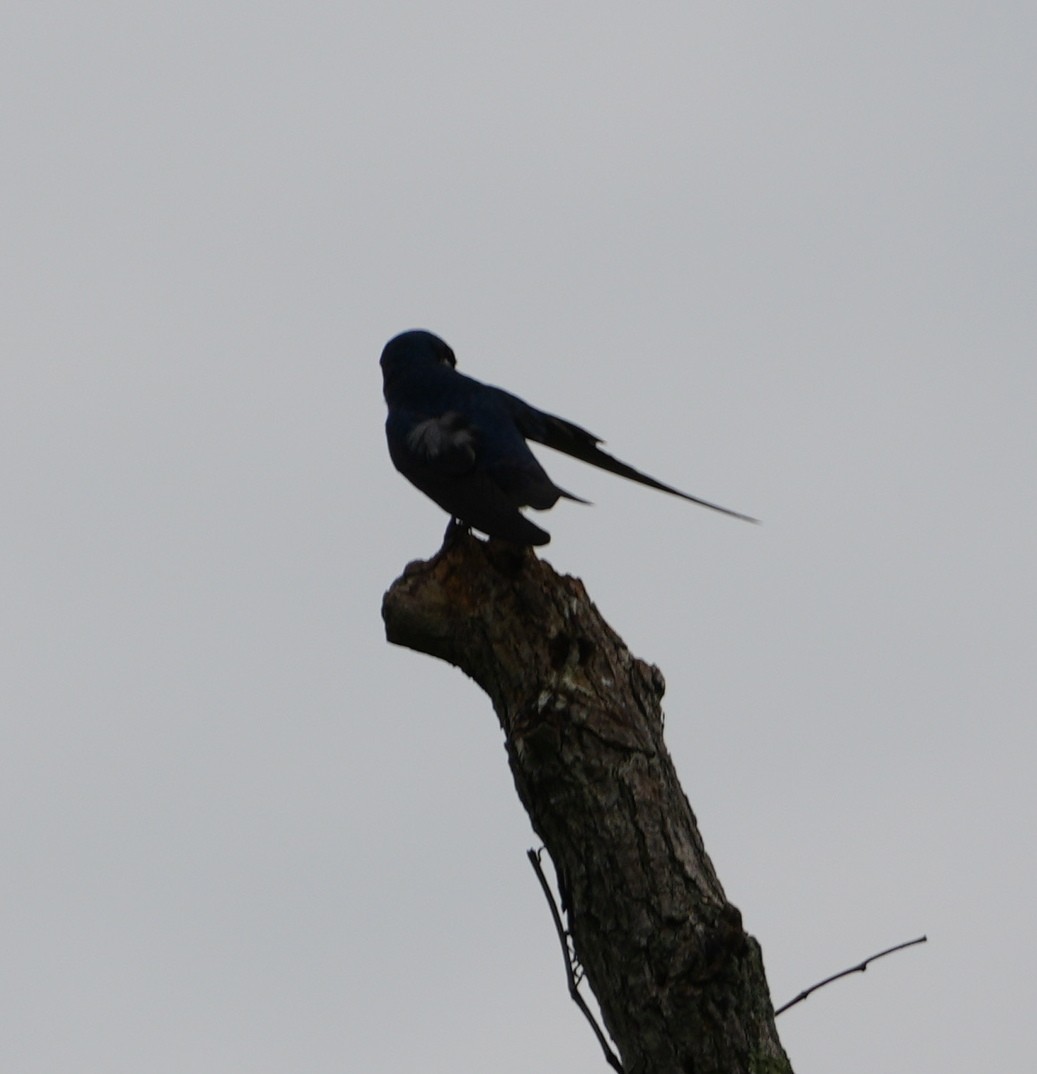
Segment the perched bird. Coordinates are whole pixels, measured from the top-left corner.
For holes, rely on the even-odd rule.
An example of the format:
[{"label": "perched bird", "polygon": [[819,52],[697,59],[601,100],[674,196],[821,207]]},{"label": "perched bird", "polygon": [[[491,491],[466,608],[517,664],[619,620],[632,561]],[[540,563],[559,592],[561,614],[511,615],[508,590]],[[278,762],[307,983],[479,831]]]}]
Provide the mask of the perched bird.
[{"label": "perched bird", "polygon": [[534,441],[621,476],[743,520],[754,519],[687,494],[651,478],[598,449],[601,440],[579,426],[534,408],[512,394],[457,373],[455,353],[442,339],[426,331],[412,330],[393,337],[385,346],[380,360],[387,411],[386,432],[390,456],[397,470],[456,520],[488,535],[523,545],[544,545],[551,536],[523,515],[518,508],[527,507],[542,510],[552,507],[560,497],[587,503],[553,483],[525,442]]}]

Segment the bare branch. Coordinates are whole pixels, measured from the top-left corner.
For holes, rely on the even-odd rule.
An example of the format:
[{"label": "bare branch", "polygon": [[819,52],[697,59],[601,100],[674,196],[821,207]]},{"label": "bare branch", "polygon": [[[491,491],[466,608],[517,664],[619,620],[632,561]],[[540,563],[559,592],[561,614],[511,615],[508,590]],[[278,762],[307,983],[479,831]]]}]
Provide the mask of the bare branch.
[{"label": "bare branch", "polygon": [[775,1010],[775,1016],[779,1015],[791,1007],[804,1000],[815,991],[841,978],[856,972],[864,972],[870,963],[885,956],[908,947],[927,942],[927,936],[924,935],[913,940],[896,945],[871,956],[855,966],[835,974],[817,983],[800,993],[790,1001]]},{"label": "bare branch", "polygon": [[[556,902],[551,891],[540,861],[540,850],[529,849],[527,855],[535,871],[549,906],[559,940],[563,949],[569,993],[590,1024],[603,1050],[607,1062],[619,1074],[623,1074],[623,1066],[606,1039],[603,1031],[578,990],[579,984],[573,964],[574,956],[571,952],[566,934]],[[579,977],[582,979],[582,968]]]}]

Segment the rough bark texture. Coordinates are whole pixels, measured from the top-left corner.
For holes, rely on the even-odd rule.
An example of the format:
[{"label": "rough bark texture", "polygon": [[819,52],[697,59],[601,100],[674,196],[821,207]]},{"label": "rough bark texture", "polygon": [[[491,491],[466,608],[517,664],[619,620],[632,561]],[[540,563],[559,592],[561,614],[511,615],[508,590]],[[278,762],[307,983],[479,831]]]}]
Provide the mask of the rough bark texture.
[{"label": "rough bark texture", "polygon": [[558,575],[532,552],[462,534],[428,562],[412,563],[384,596],[383,611],[388,640],[443,659],[461,668],[488,693],[505,734],[510,765],[520,798],[554,862],[576,952],[628,1074],[775,1074],[792,1071],[778,1039],[759,946],[743,930],[739,911],[726,900],[664,743],[660,702],[665,686],[660,671],[633,656],[596,610],[579,580]]}]

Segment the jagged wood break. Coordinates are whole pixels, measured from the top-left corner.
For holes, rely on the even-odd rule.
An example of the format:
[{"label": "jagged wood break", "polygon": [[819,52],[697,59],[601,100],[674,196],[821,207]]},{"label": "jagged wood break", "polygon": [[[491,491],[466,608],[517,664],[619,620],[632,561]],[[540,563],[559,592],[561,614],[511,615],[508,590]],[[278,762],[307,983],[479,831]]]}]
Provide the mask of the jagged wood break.
[{"label": "jagged wood break", "polygon": [[555,865],[574,948],[629,1074],[735,1074],[792,1072],[777,1036],[759,946],[742,928],[740,912],[726,900],[664,743],[661,707],[664,683],[660,670],[634,657],[600,615],[579,580],[559,575],[531,552],[498,542],[483,542],[463,532],[455,535],[431,561],[411,563],[385,595],[382,612],[389,641],[447,660],[472,677],[489,695],[506,737],[507,754],[518,794]]}]

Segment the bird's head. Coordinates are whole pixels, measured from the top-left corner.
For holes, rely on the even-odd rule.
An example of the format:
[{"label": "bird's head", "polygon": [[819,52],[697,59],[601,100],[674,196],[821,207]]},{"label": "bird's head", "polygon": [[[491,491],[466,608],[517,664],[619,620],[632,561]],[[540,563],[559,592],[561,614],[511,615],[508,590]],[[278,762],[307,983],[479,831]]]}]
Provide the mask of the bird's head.
[{"label": "bird's head", "polygon": [[380,361],[386,384],[398,374],[414,372],[438,366],[444,366],[454,370],[456,366],[456,359],[453,351],[441,338],[425,330],[409,330],[394,337],[384,347]]}]

